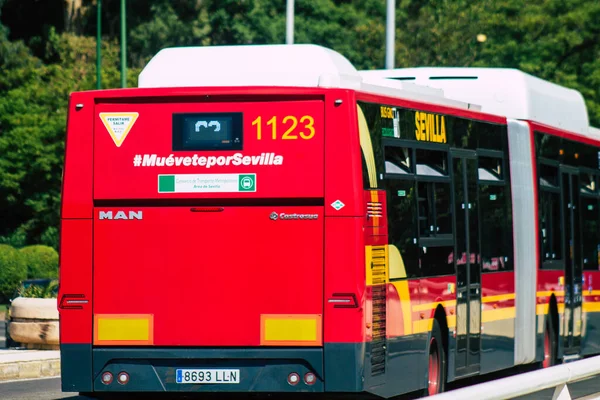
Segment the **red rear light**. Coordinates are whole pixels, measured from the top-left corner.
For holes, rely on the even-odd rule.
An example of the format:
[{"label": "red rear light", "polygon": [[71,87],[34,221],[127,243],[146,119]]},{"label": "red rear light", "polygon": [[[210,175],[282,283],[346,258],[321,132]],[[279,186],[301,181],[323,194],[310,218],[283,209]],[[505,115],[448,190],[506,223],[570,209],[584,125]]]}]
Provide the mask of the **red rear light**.
[{"label": "red rear light", "polygon": [[118,383],[124,385],[128,383],[129,381],[129,375],[125,372],[123,371],[118,374],[118,380],[117,378]]},{"label": "red rear light", "polygon": [[59,309],[83,309],[83,305],[89,302],[86,298],[85,300],[85,295],[81,294],[64,294],[61,298],[59,305]]},{"label": "red rear light", "polygon": [[356,295],[353,293],[333,293],[331,298],[327,301],[330,303],[334,303],[334,308],[358,308],[358,303]]},{"label": "red rear light", "polygon": [[293,372],[294,373],[290,373],[287,379],[288,383],[293,386],[297,385],[300,381],[300,377],[297,373]]},{"label": "red rear light", "polygon": [[305,384],[310,385],[314,385],[312,384],[316,383],[316,377],[314,373],[310,372],[309,372],[304,375],[304,380]]},{"label": "red rear light", "polygon": [[113,382],[113,377],[112,373],[108,372],[104,372],[101,379],[103,384],[108,385]]}]

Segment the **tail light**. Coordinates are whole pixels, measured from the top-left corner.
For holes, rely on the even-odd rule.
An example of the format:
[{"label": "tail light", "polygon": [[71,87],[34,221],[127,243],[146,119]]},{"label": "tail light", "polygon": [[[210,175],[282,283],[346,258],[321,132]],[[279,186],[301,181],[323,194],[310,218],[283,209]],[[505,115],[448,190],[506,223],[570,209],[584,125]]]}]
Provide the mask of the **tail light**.
[{"label": "tail light", "polygon": [[128,383],[129,381],[129,375],[125,372],[123,371],[118,374],[118,380],[117,378],[118,383],[124,385]]},{"label": "tail light", "polygon": [[309,372],[304,375],[304,380],[305,384],[309,385],[313,385],[316,381],[316,377],[314,373],[310,372]]},{"label": "tail light", "polygon": [[290,373],[287,379],[288,383],[293,386],[297,385],[298,384],[300,380],[300,376],[297,373],[293,372],[294,373]]},{"label": "tail light", "polygon": [[83,309],[83,305],[88,303],[89,301],[86,299],[84,294],[64,294],[61,298],[59,305],[59,309]]},{"label": "tail light", "polygon": [[112,373],[108,372],[104,372],[102,375],[101,379],[103,384],[108,385],[113,382],[113,377]]}]

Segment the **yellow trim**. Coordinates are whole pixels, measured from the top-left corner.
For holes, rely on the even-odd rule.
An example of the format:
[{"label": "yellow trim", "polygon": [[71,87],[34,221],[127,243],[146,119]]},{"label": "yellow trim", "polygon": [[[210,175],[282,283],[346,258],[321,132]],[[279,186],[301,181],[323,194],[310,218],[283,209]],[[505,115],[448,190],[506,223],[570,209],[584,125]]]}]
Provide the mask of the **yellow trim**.
[{"label": "yellow trim", "polygon": [[412,321],[411,302],[408,281],[398,281],[392,283],[396,289],[399,295],[402,313],[403,315],[403,331],[404,335],[412,334]]},{"label": "yellow trim", "polygon": [[449,328],[452,328],[456,326],[456,315],[448,315],[447,318],[447,323]]},{"label": "yellow trim", "polygon": [[372,272],[371,266],[372,260],[372,246],[366,244],[365,249],[365,258],[366,280],[366,284],[369,286],[373,285]]},{"label": "yellow trim", "polygon": [[495,321],[501,320],[514,319],[516,312],[515,307],[509,307],[505,308],[501,308],[489,310],[484,310],[482,314],[482,323],[490,322]]},{"label": "yellow trim", "polygon": [[583,291],[582,295],[583,294],[585,296],[592,296],[597,295],[595,296],[600,296],[600,290],[592,290],[591,292],[589,291]]},{"label": "yellow trim", "polygon": [[429,318],[429,319],[418,320],[413,322],[413,332],[415,333],[419,333],[430,332],[432,328],[433,324],[433,318]]},{"label": "yellow trim", "polygon": [[447,300],[447,301],[428,303],[416,305],[412,308],[413,312],[432,310],[436,308],[438,304],[441,304],[443,308],[454,306],[456,305],[456,300]]},{"label": "yellow trim", "polygon": [[553,293],[554,295],[559,297],[564,296],[564,290],[560,291],[541,291],[536,293],[536,296],[539,297],[550,297]]},{"label": "yellow trim", "polygon": [[600,312],[600,302],[584,302],[582,306],[582,310],[585,312]]},{"label": "yellow trim", "polygon": [[481,300],[482,303],[496,302],[515,299],[515,294],[513,293],[509,293],[511,294],[506,294],[490,296],[482,297]]},{"label": "yellow trim", "polygon": [[561,304],[557,304],[558,309],[558,313],[561,314],[565,313],[564,312],[565,307],[564,303],[559,303]]},{"label": "yellow trim", "polygon": [[544,315],[548,314],[549,306],[549,304],[537,304],[536,307],[536,315]]},{"label": "yellow trim", "polygon": [[389,243],[388,247],[389,265],[389,275],[390,279],[398,279],[407,278],[405,266],[401,255],[399,251],[395,245]]},{"label": "yellow trim", "polygon": [[322,342],[321,338],[322,334],[322,316],[318,314],[261,314],[261,345],[320,345]]},{"label": "yellow trim", "polygon": [[357,104],[358,126],[359,131],[360,145],[366,162],[369,181],[371,188],[377,188],[377,184],[376,167],[374,154],[371,139],[367,122],[361,107]]},{"label": "yellow trim", "polygon": [[98,314],[94,316],[94,344],[108,344],[113,345],[126,343],[135,344],[142,344],[153,345],[153,315],[147,314]]}]

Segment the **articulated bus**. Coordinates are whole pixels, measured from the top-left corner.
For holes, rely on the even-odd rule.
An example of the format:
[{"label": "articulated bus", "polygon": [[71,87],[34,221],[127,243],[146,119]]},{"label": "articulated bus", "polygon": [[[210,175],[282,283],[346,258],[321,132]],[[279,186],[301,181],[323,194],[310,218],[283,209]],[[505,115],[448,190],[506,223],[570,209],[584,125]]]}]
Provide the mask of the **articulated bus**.
[{"label": "articulated bus", "polygon": [[[513,192],[514,222],[506,221],[506,225],[514,236],[516,265],[506,270],[514,270],[515,292],[494,298],[493,285],[482,285],[482,310],[490,309],[490,303],[501,305],[503,301],[510,301],[516,328],[514,335],[515,346],[543,346],[544,366],[600,353],[600,290],[594,290],[594,281],[600,281],[600,234],[599,230],[600,208],[600,130],[588,125],[587,109],[581,94],[513,69],[485,68],[430,68],[360,71],[364,80],[386,78],[393,82],[409,82],[443,90],[445,96],[456,100],[476,102],[483,112],[507,117],[509,150],[506,161],[517,172],[516,163],[522,163],[519,173],[528,176],[513,177],[510,185]],[[505,233],[495,230],[501,225],[493,220],[486,220],[485,213],[492,211],[480,206],[480,242],[482,257],[486,259],[485,248]],[[502,281],[501,268],[486,268],[484,261],[481,270],[484,277],[487,273]],[[530,314],[534,309],[539,318],[534,325]],[[483,207],[487,194],[480,191],[479,199]],[[515,350],[515,364],[520,359]],[[486,238],[486,229],[492,235]],[[533,342],[535,330],[538,335]]]},{"label": "articulated bus", "polygon": [[314,44],[169,48],[158,52],[141,72],[137,88],[72,93],[69,104],[62,194],[59,297],[62,389],[69,392],[163,392],[366,393],[385,398],[416,391],[431,394],[443,391],[447,382],[526,364],[542,367],[575,357],[600,353],[600,291],[592,289],[594,280],[600,283],[598,221],[599,135],[588,129],[586,109],[579,94],[544,81],[496,99],[502,103],[524,102],[532,112],[522,117],[498,112],[487,103],[453,98],[440,88],[361,73],[341,54]]}]

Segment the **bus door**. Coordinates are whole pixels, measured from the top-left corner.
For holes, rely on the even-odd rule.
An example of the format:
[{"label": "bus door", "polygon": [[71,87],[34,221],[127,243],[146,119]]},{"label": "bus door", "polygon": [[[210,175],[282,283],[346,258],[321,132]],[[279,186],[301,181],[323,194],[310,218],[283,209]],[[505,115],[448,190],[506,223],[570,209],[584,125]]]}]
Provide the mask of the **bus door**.
[{"label": "bus door", "polygon": [[479,261],[477,179],[477,157],[475,151],[451,150],[453,174],[455,218],[456,223],[455,236],[456,294],[456,376],[468,375],[479,372],[480,356],[481,300],[481,275]]},{"label": "bus door", "polygon": [[579,173],[578,169],[561,166],[561,193],[563,209],[563,225],[565,252],[564,291],[564,305],[563,347],[566,354],[578,352],[580,346],[582,322],[582,274],[581,251],[580,216],[579,208],[580,202],[579,190],[580,192]]}]

